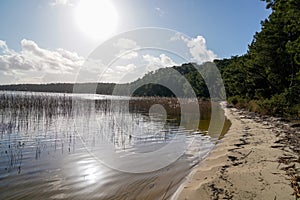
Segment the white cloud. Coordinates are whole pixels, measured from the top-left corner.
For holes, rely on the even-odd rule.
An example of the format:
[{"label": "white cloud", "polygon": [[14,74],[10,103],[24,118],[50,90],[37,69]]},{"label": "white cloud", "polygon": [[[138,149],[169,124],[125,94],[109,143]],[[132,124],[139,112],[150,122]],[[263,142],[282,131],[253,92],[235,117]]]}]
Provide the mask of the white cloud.
[{"label": "white cloud", "polygon": [[165,13],[161,8],[157,7],[155,9],[158,13],[161,18],[163,15],[165,15]]},{"label": "white cloud", "polygon": [[72,6],[73,5],[72,0],[51,0],[50,3],[51,6],[56,6],[63,5]]},{"label": "white cloud", "polygon": [[102,61],[103,60],[89,58],[87,59],[86,59],[82,69],[80,70],[83,71],[87,71],[95,73],[102,73],[105,68],[106,68]]},{"label": "white cloud", "polygon": [[149,64],[147,64],[148,70],[152,71],[161,68],[170,67],[178,65],[177,63],[176,63],[169,57],[164,54],[159,55],[159,57],[151,56],[153,55],[145,54],[147,55],[143,55],[143,59]]},{"label": "white cloud", "polygon": [[137,67],[133,64],[129,64],[125,66],[116,66],[114,67],[117,72],[130,72],[136,69]]},{"label": "white cloud", "polygon": [[119,52],[116,56],[121,58],[124,59],[132,59],[138,57],[138,52],[135,50],[141,47],[133,40],[125,38],[120,38],[117,42],[112,45],[117,48],[118,48]]},{"label": "white cloud", "polygon": [[195,38],[189,38],[179,33],[177,33],[169,39],[171,40],[169,41],[176,41],[180,40],[184,41],[189,49],[189,51],[192,57],[193,61],[200,63],[209,62],[207,61],[212,61],[217,58],[217,55],[211,50],[207,49],[205,37],[201,36],[200,35]]},{"label": "white cloud", "polygon": [[185,41],[187,42],[187,46],[190,48],[190,52],[195,60],[196,61],[200,63],[206,62],[208,61],[212,61],[217,58],[213,51],[207,49],[206,45],[206,41],[204,37],[200,36],[196,36],[198,37]]},{"label": "white cloud", "polygon": [[[15,80],[19,80],[22,75],[22,80],[39,80],[44,75],[48,73],[61,75],[62,74],[74,77],[77,70],[81,67],[84,62],[84,58],[78,55],[77,53],[68,51],[63,49],[51,50],[40,48],[35,42],[31,40],[23,39],[21,42],[21,52],[16,52],[13,50],[8,48],[5,42],[0,40],[0,48],[4,49],[3,53],[0,56],[0,77],[8,75],[15,76]],[[31,77],[34,75],[39,78]],[[60,81],[63,82],[64,78]]]},{"label": "white cloud", "polygon": [[135,64],[130,64],[126,65],[122,65],[112,66],[106,69],[104,73],[103,74],[102,73],[100,78],[102,82],[114,82],[119,83],[132,81],[136,79],[136,77],[135,75],[133,79],[128,79],[127,75],[128,76],[134,74],[137,67]]},{"label": "white cloud", "polygon": [[170,40],[171,41],[175,41],[182,40],[184,37],[181,33],[177,32],[174,34],[175,35],[171,37]]},{"label": "white cloud", "polygon": [[7,49],[7,46],[5,41],[0,40],[0,48],[3,49]]},{"label": "white cloud", "polygon": [[2,52],[4,54],[9,53],[10,50],[9,50],[7,45],[5,41],[1,40],[0,41],[0,54]]},{"label": "white cloud", "polygon": [[133,59],[138,57],[138,52],[134,51],[128,51],[124,52],[121,52],[123,53],[118,55],[123,59],[127,59],[130,60],[128,59]]}]

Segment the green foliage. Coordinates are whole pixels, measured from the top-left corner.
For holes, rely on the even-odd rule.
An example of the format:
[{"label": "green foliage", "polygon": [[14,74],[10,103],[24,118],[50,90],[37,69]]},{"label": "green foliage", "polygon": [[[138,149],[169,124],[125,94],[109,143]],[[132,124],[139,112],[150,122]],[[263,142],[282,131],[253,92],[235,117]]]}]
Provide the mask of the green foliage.
[{"label": "green foliage", "polygon": [[261,112],[264,114],[277,115],[281,115],[281,116],[285,114],[287,109],[287,102],[284,94],[277,94],[268,99],[264,99],[257,101],[257,105],[258,104],[260,108],[260,112]]},{"label": "green foliage", "polygon": [[272,9],[272,12],[268,18],[262,22],[262,30],[256,33],[252,42],[246,55],[229,59],[215,61],[222,73],[229,101],[239,107],[243,107],[253,111],[265,114],[280,115],[292,114],[294,115],[299,112],[300,96],[300,23],[300,1],[296,0],[264,0],[267,4],[267,8]]},{"label": "green foliage", "polygon": [[208,98],[209,96],[209,92],[204,80],[198,70],[200,70],[201,66],[194,63],[187,63],[180,66],[176,66],[169,68],[161,68],[154,72],[150,72],[142,78],[130,83],[131,91],[136,96],[149,96],[182,97],[192,97],[196,95],[197,97]]},{"label": "green foliage", "polygon": [[235,96],[231,96],[228,98],[228,102],[234,104],[232,105],[237,105],[239,102],[243,100],[244,99],[237,95]]},{"label": "green foliage", "polygon": [[298,59],[300,51],[299,44],[300,46],[300,25],[299,21],[300,17],[300,2],[297,0],[272,0],[274,1],[267,0],[268,5],[273,11],[269,17],[269,18],[262,22],[262,28],[261,32],[255,34],[252,44],[250,45],[248,54],[250,58],[248,62],[248,68],[250,73],[252,73],[255,85],[255,89],[263,89],[258,96],[265,98],[270,98],[273,94],[282,93],[288,88],[289,88],[295,84],[296,73],[300,70]]},{"label": "green foliage", "polygon": [[133,96],[150,96],[155,97],[153,96],[168,97],[175,97],[176,95],[169,89],[168,88],[158,84],[146,84],[133,91]]}]

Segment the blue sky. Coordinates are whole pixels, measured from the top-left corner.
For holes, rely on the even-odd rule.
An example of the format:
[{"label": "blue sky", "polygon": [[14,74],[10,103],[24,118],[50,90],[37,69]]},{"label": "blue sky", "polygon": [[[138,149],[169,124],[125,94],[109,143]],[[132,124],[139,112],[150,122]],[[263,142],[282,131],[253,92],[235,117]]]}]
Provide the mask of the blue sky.
[{"label": "blue sky", "polygon": [[[205,39],[205,47],[214,53],[214,58],[221,58],[244,54],[256,31],[260,31],[260,22],[269,15],[270,11],[265,9],[265,3],[258,0],[185,0],[178,1],[170,0],[110,0],[109,4],[117,14],[117,20],[112,22],[115,26],[111,32],[107,33],[106,37],[94,38],[89,35],[78,22],[78,6],[81,0],[26,0],[22,1],[12,0],[5,0],[0,2],[0,48],[0,73],[1,83],[30,82],[59,82],[64,80],[50,78],[55,76],[55,70],[63,71],[72,66],[71,62],[75,61],[78,66],[81,60],[86,58],[98,45],[104,42],[111,36],[141,27],[160,27],[175,30],[195,39],[194,43],[202,40],[195,40],[198,36]],[[39,53],[34,56],[50,53],[52,57],[43,65],[31,67],[31,61],[26,62],[27,56],[31,53]],[[53,61],[51,70],[44,70],[44,66],[55,59],[62,60],[69,64],[55,65]],[[46,61],[38,56],[35,63]],[[111,28],[103,25],[102,29],[107,30]],[[29,70],[31,75],[27,74],[25,69]],[[106,21],[110,21],[110,13]],[[51,76],[44,78],[45,74]],[[73,81],[70,77],[67,81]],[[12,66],[14,62],[17,66]],[[88,0],[94,2],[96,0]]]}]

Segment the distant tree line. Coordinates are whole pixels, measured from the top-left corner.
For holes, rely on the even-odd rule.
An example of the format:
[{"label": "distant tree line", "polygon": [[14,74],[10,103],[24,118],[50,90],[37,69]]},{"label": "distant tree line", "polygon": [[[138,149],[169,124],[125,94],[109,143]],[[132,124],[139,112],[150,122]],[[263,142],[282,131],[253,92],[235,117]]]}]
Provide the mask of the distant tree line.
[{"label": "distant tree line", "polygon": [[[198,65],[195,63],[187,63],[180,66],[176,66],[169,68],[162,68],[155,71],[152,71],[144,75],[144,77],[130,83],[125,84],[105,83],[60,83],[38,84],[24,84],[4,85],[0,85],[0,90],[15,91],[51,92],[66,93],[91,93],[111,95],[151,96],[170,97],[188,97],[195,96],[203,98],[209,98],[210,96],[207,86],[199,72],[204,65]],[[191,95],[191,91],[195,92]]]},{"label": "distant tree line", "polygon": [[67,93],[71,93],[75,92],[84,93],[88,93],[107,94],[107,95],[111,94],[116,84],[114,83],[62,83],[51,83],[47,84],[24,84],[4,85],[0,85],[0,90],[13,91],[23,91],[44,92],[48,92]]}]

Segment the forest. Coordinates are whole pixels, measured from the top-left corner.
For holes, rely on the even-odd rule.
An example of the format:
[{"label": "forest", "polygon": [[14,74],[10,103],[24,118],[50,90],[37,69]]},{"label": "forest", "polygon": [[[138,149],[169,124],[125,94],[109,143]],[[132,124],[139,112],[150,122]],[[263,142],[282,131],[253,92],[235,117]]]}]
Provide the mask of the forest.
[{"label": "forest", "polygon": [[[273,10],[268,18],[261,22],[261,32],[256,32],[246,54],[224,59],[213,60],[221,74],[225,87],[227,100],[235,106],[263,114],[286,116],[300,117],[300,7],[300,0],[265,0],[267,9]],[[118,85],[116,94],[131,94],[135,96],[172,96],[189,97],[187,83],[191,85],[197,97],[204,99],[209,99],[210,95],[206,84],[203,78],[198,71],[204,66],[210,63],[205,63],[201,65],[194,63],[187,63],[180,66],[175,66],[171,68],[162,68],[147,74],[142,78],[127,84],[103,83],[77,83],[76,86],[87,92],[95,92],[99,94],[111,94],[115,93],[114,88]],[[69,93],[73,92],[74,83],[52,83],[50,84],[30,84],[8,85],[1,85],[0,90],[38,91],[41,92],[65,92]],[[166,87],[160,84],[154,83],[163,83],[176,85],[180,92],[176,94]],[[202,74],[210,75],[206,69]],[[94,88],[94,91],[88,91],[88,88]]]},{"label": "forest", "polygon": [[261,31],[255,34],[252,42],[248,47],[248,51],[245,55],[233,57],[229,59],[217,60],[215,62],[221,71],[226,88],[226,92],[229,101],[238,106],[248,108],[249,110],[259,112],[264,114],[281,115],[291,115],[300,117],[300,43],[300,1],[296,0],[265,0],[268,9],[272,9],[270,16],[261,23]]}]

